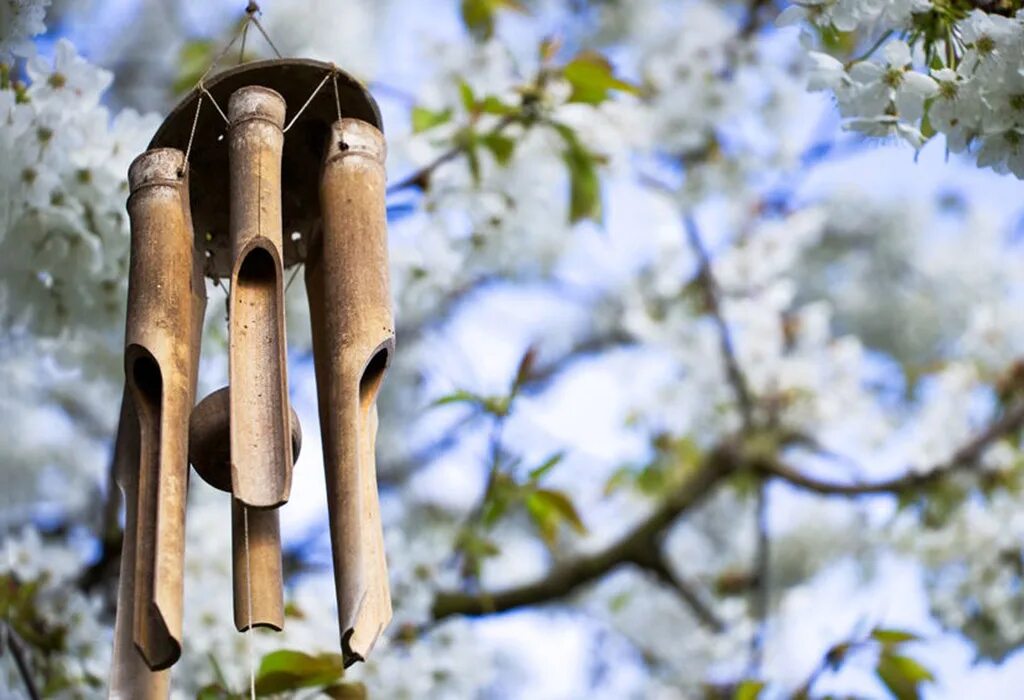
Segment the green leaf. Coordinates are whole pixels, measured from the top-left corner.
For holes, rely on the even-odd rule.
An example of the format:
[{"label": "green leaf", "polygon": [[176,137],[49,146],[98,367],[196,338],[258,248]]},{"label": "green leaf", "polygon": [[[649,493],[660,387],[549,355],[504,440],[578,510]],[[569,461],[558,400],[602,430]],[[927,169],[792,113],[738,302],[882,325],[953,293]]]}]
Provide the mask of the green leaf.
[{"label": "green leaf", "polygon": [[179,67],[178,74],[173,83],[172,88],[175,94],[180,94],[192,88],[207,69],[213,58],[218,45],[211,39],[194,39],[185,42],[180,51],[177,64]]},{"label": "green leaf", "polygon": [[561,47],[561,41],[556,37],[545,37],[540,43],[538,49],[538,56],[542,64],[548,64],[553,60]]},{"label": "green leaf", "polygon": [[495,96],[487,96],[483,101],[478,104],[479,109],[485,113],[506,116],[516,113],[516,107],[504,103]]},{"label": "green leaf", "polygon": [[481,175],[481,169],[479,155],[477,149],[480,144],[480,140],[478,136],[471,126],[467,126],[460,130],[455,139],[455,145],[464,151],[474,182],[478,183]]},{"label": "green leaf", "polygon": [[462,556],[461,572],[464,577],[479,577],[482,567],[482,563],[486,559],[500,554],[500,548],[491,540],[479,534],[474,529],[464,528],[459,534],[456,540],[456,549]]},{"label": "green leaf", "polygon": [[570,181],[570,222],[574,223],[586,219],[590,219],[600,223],[602,216],[600,181],[597,170],[597,159],[580,143],[573,130],[565,125],[558,124],[554,126],[562,136],[567,148],[563,151],[563,159],[567,167]]},{"label": "green leaf", "polygon": [[626,485],[634,481],[635,477],[635,473],[633,469],[627,466],[623,466],[615,470],[608,479],[605,484],[603,492],[605,496],[609,496]]},{"label": "green leaf", "polygon": [[488,39],[493,35],[495,24],[495,16],[498,9],[507,9],[525,13],[526,9],[520,0],[462,0],[461,9],[462,20],[465,26],[476,39],[481,40]]},{"label": "green leaf", "polygon": [[884,653],[879,657],[875,672],[896,700],[920,700],[920,684],[934,680],[932,673],[915,660],[908,657],[888,653]]},{"label": "green leaf", "polygon": [[488,0],[462,0],[461,7],[461,14],[463,23],[469,32],[476,38],[480,40],[488,39],[493,35],[495,23],[495,6]]},{"label": "green leaf", "polygon": [[531,482],[537,483],[552,470],[555,466],[561,462],[565,455],[565,451],[559,451],[549,457],[540,465],[529,472],[528,477]]},{"label": "green leaf", "polygon": [[608,99],[610,91],[614,90],[636,94],[640,91],[637,87],[616,77],[608,60],[597,52],[586,51],[579,54],[564,67],[563,74],[572,87],[572,92],[568,101],[597,105]]},{"label": "green leaf", "polygon": [[430,404],[430,408],[457,403],[469,403],[481,406],[485,403],[485,398],[468,391],[462,390],[457,391],[439,398]]},{"label": "green leaf", "polygon": [[261,662],[255,683],[257,695],[264,696],[304,688],[333,684],[343,676],[344,667],[341,655],[327,653],[314,656],[298,651],[290,650],[281,650],[265,655]]},{"label": "green leaf", "polygon": [[499,165],[506,166],[510,160],[515,148],[516,142],[511,138],[502,135],[496,132],[491,132],[481,137],[480,141],[482,145],[491,151]]},{"label": "green leaf", "polygon": [[196,700],[230,700],[238,696],[225,689],[219,682],[202,687],[197,693]]},{"label": "green leaf", "polygon": [[417,106],[412,108],[411,119],[413,133],[420,133],[450,121],[453,113],[450,108],[442,111],[438,111],[430,110],[423,107]]},{"label": "green leaf", "polygon": [[553,545],[558,527],[563,522],[567,522],[578,534],[586,534],[586,528],[570,498],[562,492],[548,489],[536,489],[527,494],[525,503],[530,516],[546,543]]},{"label": "green leaf", "polygon": [[481,523],[486,527],[492,527],[507,511],[509,505],[517,496],[518,487],[508,475],[503,473],[497,473],[494,477],[489,489],[486,494],[481,513]]},{"label": "green leaf", "polygon": [[349,683],[336,684],[323,688],[321,692],[334,700],[365,700],[369,697],[364,683],[353,682]]},{"label": "green leaf", "polygon": [[460,80],[458,88],[459,88],[460,98],[466,111],[471,113],[475,111],[476,105],[476,101],[474,93],[471,86],[464,80]]},{"label": "green leaf", "polygon": [[743,681],[737,686],[733,696],[733,700],[757,700],[760,696],[762,691],[766,686],[765,682],[748,679]]},{"label": "green leaf", "polygon": [[517,393],[519,388],[529,380],[533,375],[533,370],[537,357],[537,350],[535,346],[531,345],[527,349],[522,356],[517,367],[517,371],[512,384],[512,392]]},{"label": "green leaf", "polygon": [[893,646],[913,641],[917,641],[921,638],[913,633],[897,629],[875,628],[871,633],[872,638],[886,646]]}]

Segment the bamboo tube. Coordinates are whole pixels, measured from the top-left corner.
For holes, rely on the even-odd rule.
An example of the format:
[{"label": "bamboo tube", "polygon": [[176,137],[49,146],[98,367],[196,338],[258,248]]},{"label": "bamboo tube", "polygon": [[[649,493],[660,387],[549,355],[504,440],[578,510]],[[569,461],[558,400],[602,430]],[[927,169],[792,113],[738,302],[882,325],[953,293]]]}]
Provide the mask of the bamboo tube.
[{"label": "bamboo tube", "polygon": [[288,500],[291,471],[288,418],[284,314],[281,194],[281,163],[284,139],[282,130],[286,109],[285,102],[277,92],[260,86],[248,86],[235,91],[229,100],[230,226],[234,264],[231,280],[229,357],[230,397],[230,438],[233,496],[247,505],[257,507],[278,507]]},{"label": "bamboo tube", "polygon": [[159,700],[169,696],[169,671],[151,671],[133,641],[136,551],[136,533],[138,526],[138,470],[140,454],[138,421],[127,390],[123,397],[113,459],[113,470],[125,504],[125,525],[122,543],[109,694],[110,700]]},{"label": "bamboo tube", "polygon": [[[247,507],[236,499],[232,499],[232,546],[234,618],[237,630],[244,631],[252,625],[281,630],[284,622],[283,580],[278,510]],[[197,472],[208,484],[222,491],[231,492],[231,463],[228,443],[229,429],[229,388],[224,387],[204,398],[193,410],[190,423],[189,448],[190,460]],[[297,460],[302,442],[301,427],[294,409],[290,411],[292,461]],[[245,520],[246,510],[248,514],[248,529]]]},{"label": "bamboo tube", "polygon": [[345,665],[365,659],[392,615],[375,474],[376,396],[395,344],[389,294],[385,203],[384,142],[382,134],[367,122],[345,118],[332,125],[321,174],[320,196],[323,221],[319,238],[315,240],[305,268],[310,308],[340,632]]},{"label": "bamboo tube", "polygon": [[189,417],[193,403],[197,339],[195,297],[202,294],[194,288],[195,256],[189,210],[187,181],[180,174],[184,167],[184,155],[176,149],[153,149],[136,158],[129,170],[131,241],[125,359],[126,382],[139,427],[138,493],[134,583],[133,638],[147,664],[154,670],[170,667],[180,656],[182,609],[185,514],[188,471],[187,450]]},{"label": "bamboo tube", "polygon": [[232,497],[232,559],[234,619],[236,628],[240,633],[252,627],[264,627],[279,631],[283,629],[284,621],[283,578],[278,509],[259,509],[246,506]]}]

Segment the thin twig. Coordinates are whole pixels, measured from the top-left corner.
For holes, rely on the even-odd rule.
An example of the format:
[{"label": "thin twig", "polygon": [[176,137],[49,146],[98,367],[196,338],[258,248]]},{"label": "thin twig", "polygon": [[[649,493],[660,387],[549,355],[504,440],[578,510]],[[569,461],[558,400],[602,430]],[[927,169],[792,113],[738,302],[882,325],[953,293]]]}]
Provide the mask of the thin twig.
[{"label": "thin twig", "polygon": [[702,624],[717,633],[724,632],[726,628],[725,624],[695,587],[681,575],[677,574],[666,560],[664,553],[657,544],[651,544],[658,549],[651,558],[635,562],[650,571],[664,584],[676,591],[682,600],[691,610]]},{"label": "thin twig", "polygon": [[5,645],[9,648],[22,681],[30,700],[39,700],[41,696],[29,669],[26,657],[26,653],[24,644],[20,637],[7,621],[0,621],[0,628],[3,632],[3,640],[6,644],[0,644],[0,651]]},{"label": "thin twig", "polygon": [[896,494],[920,489],[939,481],[954,471],[974,467],[989,448],[1005,437],[1024,428],[1024,401],[1006,411],[985,429],[958,450],[945,462],[922,472],[909,472],[897,477],[872,482],[852,483],[833,482],[808,475],[781,462],[766,462],[762,464],[765,475],[783,480],[796,487],[824,496],[854,496],[880,494]]},{"label": "thin twig", "polygon": [[763,480],[759,485],[757,493],[756,514],[756,542],[754,562],[755,584],[752,593],[752,605],[755,627],[751,640],[749,667],[749,675],[756,678],[759,674],[763,658],[767,619],[770,600],[770,541],[767,518],[768,512],[768,484]]},{"label": "thin twig", "polygon": [[714,322],[718,331],[721,354],[726,367],[727,377],[740,409],[744,429],[749,431],[754,423],[753,402],[746,378],[739,365],[730,331],[722,310],[720,289],[712,269],[712,264],[693,215],[688,213],[684,217],[684,225],[689,245],[698,259],[697,281],[703,290],[706,307]]},{"label": "thin twig", "polygon": [[[433,172],[445,164],[468,151],[468,146],[464,144],[457,144],[442,153],[433,160],[388,187],[386,193],[390,195],[409,188],[414,187],[425,189],[428,181]],[[497,123],[490,133],[498,134],[510,125],[516,120],[516,115],[508,115]]]}]

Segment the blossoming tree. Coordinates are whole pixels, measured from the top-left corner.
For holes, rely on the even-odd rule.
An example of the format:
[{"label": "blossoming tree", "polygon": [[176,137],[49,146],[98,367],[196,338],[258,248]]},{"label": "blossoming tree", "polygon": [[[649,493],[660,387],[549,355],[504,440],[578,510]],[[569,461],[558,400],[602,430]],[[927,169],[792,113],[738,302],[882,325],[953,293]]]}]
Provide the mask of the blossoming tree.
[{"label": "blossoming tree", "polygon": [[[1024,584],[1021,434],[1024,423],[1024,309],[1018,222],[1024,174],[1024,13],[1016,0],[589,0],[462,0],[443,3],[267,0],[262,21],[283,52],[330,60],[359,74],[382,103],[389,140],[391,272],[400,348],[380,402],[379,469],[396,620],[369,662],[344,674],[338,662],[319,467],[308,448],[296,470],[296,495],[284,511],[289,579],[286,631],[238,636],[230,623],[230,538],[222,536],[228,502],[196,479],[189,494],[184,651],[172,677],[175,697],[475,697],[536,697],[821,697],[833,693],[904,698],[951,693],[976,657],[989,669],[1012,669],[1024,639]],[[12,697],[102,697],[108,671],[120,535],[118,498],[107,473],[122,378],[120,352],[127,266],[126,173],[176,94],[193,83],[237,26],[241,9],[170,3],[89,4],[43,0],[0,0],[0,386],[1,680]],[[310,437],[316,434],[308,324],[299,302],[289,312],[292,397]],[[223,290],[211,287],[202,384],[215,389],[226,375]],[[576,668],[546,677],[543,656]],[[256,58],[264,48],[252,39],[239,58]],[[304,300],[300,275],[287,296]]]}]

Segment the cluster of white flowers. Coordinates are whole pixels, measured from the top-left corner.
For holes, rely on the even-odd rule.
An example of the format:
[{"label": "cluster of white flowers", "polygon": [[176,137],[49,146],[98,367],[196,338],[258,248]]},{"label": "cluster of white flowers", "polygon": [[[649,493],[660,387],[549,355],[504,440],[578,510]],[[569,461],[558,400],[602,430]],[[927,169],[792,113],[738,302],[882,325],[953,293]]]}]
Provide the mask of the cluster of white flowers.
[{"label": "cluster of white flowers", "polygon": [[791,4],[778,16],[777,23],[783,26],[800,23],[807,23],[822,29],[833,29],[845,32],[850,32],[865,27],[872,27],[880,25],[887,27],[907,28],[914,14],[928,11],[932,4],[931,0],[802,0]]},{"label": "cluster of white flowers", "polygon": [[50,0],[3,0],[0,4],[0,63],[11,61],[16,56],[31,56],[34,52],[35,46],[31,38],[45,31],[44,19]]},{"label": "cluster of white flowers", "polygon": [[922,529],[914,517],[902,518],[894,532],[894,540],[899,548],[921,560],[925,566],[932,610],[944,627],[963,633],[973,641],[982,656],[999,660],[1024,642],[1024,624],[1020,612],[1024,604],[1024,581],[1021,574],[1021,539],[1024,535],[1024,518],[1019,494],[1000,491],[983,500],[972,499],[963,504],[943,526]]},{"label": "cluster of white flowers", "polygon": [[[10,601],[11,607],[5,609],[5,617],[18,631],[19,611],[14,604],[17,589],[31,589],[30,606],[34,633],[49,641],[50,650],[45,663],[51,669],[50,678],[65,681],[54,685],[48,697],[72,699],[100,695],[109,668],[112,645],[111,628],[104,618],[101,597],[82,594],[76,581],[85,564],[85,557],[66,542],[54,543],[44,539],[36,528],[26,527],[19,531],[6,534],[0,551],[0,580],[5,588],[5,600]],[[9,653],[0,662],[0,682],[5,690],[5,697],[27,698],[22,678]],[[37,676],[42,657],[33,654],[28,660]]]},{"label": "cluster of white flowers", "polygon": [[142,150],[157,124],[155,117],[143,117],[128,109],[112,120],[109,111],[99,103],[113,76],[80,58],[69,41],[58,41],[52,61],[34,56],[25,67],[31,82],[22,90],[8,80],[0,88],[0,146],[6,157],[0,182],[0,318],[5,328],[20,327],[40,336],[54,336],[85,328],[116,328],[123,309],[126,280],[128,241],[124,202],[127,196],[126,175],[128,163]]},{"label": "cluster of white flowers", "polygon": [[[934,132],[943,134],[950,152],[973,154],[979,166],[1024,178],[1024,54],[1024,13],[1009,17],[977,9],[961,16],[949,15],[954,9],[934,7],[930,0],[883,3],[872,0],[825,0],[795,3],[780,15],[779,24],[802,23],[819,31],[860,31],[866,36],[881,36],[881,41],[870,53],[878,56],[857,57],[845,63],[830,54],[811,50],[809,82],[810,88],[832,90],[848,127],[871,136],[899,136],[918,149]],[[949,25],[942,38],[929,37],[927,23],[942,21]],[[892,35],[913,37],[913,44]]]}]

